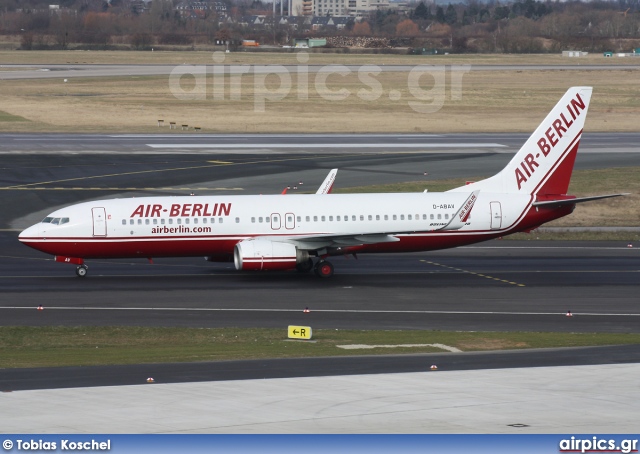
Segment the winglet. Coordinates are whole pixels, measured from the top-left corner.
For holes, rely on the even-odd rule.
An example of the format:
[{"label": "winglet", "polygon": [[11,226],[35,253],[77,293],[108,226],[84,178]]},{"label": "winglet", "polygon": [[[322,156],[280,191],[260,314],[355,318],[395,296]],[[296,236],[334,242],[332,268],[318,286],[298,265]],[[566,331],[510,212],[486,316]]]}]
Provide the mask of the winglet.
[{"label": "winglet", "polygon": [[327,176],[320,186],[316,193],[317,194],[327,194],[331,193],[332,188],[335,181],[338,169],[332,169]]},{"label": "winglet", "polygon": [[453,216],[450,222],[439,230],[458,230],[465,226],[470,216],[471,212],[478,197],[479,190],[477,190],[472,192],[458,210]]}]

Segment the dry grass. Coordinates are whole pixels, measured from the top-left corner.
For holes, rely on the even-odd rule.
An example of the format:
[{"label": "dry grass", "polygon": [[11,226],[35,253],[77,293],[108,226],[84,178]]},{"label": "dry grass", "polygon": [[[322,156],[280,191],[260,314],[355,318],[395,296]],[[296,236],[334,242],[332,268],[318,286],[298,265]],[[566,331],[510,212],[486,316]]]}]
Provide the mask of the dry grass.
[{"label": "dry grass", "polygon": [[[241,81],[233,87],[241,95],[231,101],[230,78],[225,79],[225,100],[214,100],[213,78],[209,76],[206,87],[200,89],[205,100],[179,100],[171,93],[168,77],[74,78],[65,83],[60,79],[3,81],[0,102],[3,112],[27,119],[29,123],[0,121],[0,131],[11,132],[61,131],[66,132],[158,132],[157,119],[202,127],[204,132],[406,132],[440,133],[449,132],[531,132],[570,85],[594,85],[594,94],[586,127],[587,131],[637,131],[640,112],[640,88],[630,70],[592,71],[566,71],[517,71],[471,72],[462,77],[462,100],[452,100],[448,76],[446,94],[443,107],[435,113],[419,113],[410,107],[409,101],[417,101],[408,88],[408,74],[400,72],[382,73],[374,78],[380,83],[382,94],[377,100],[367,101],[358,96],[359,89],[371,93],[371,87],[360,81],[357,74],[329,76],[325,90],[316,90],[315,73],[309,76],[308,99],[299,99],[297,88],[299,84],[296,75],[292,75],[292,89],[283,100],[266,101],[265,112],[255,112],[255,100],[265,90],[255,89],[254,75],[231,78]],[[279,76],[271,75],[266,78],[265,88],[274,92],[280,85]],[[331,93],[345,88],[351,95],[343,100],[331,99]],[[181,88],[188,92],[194,85],[193,77],[185,77]],[[427,75],[421,81],[426,91],[433,82]],[[399,100],[391,100],[389,94],[395,90],[400,96]],[[544,87],[540,88],[540,80],[544,80]]]},{"label": "dry grass", "polygon": [[[579,58],[571,58],[563,57],[559,54],[520,55],[488,54],[469,54],[426,56],[414,55],[358,53],[357,49],[348,53],[338,50],[334,53],[315,52],[311,50],[304,50],[309,56],[308,64],[313,65],[338,64],[376,64],[380,65],[401,64],[411,65],[426,64],[436,65],[447,64],[471,64],[494,65],[506,64],[519,65],[627,65],[640,65],[640,59],[631,57],[623,58],[605,58],[602,54],[598,53]],[[181,51],[82,51],[78,50],[54,51],[32,51],[0,50],[0,64],[168,64],[172,65],[185,64],[212,64],[213,49],[191,51],[190,46]],[[241,51],[225,54],[224,64],[299,64],[298,50],[285,51],[280,52],[253,52]],[[216,52],[222,52],[219,47]]]}]

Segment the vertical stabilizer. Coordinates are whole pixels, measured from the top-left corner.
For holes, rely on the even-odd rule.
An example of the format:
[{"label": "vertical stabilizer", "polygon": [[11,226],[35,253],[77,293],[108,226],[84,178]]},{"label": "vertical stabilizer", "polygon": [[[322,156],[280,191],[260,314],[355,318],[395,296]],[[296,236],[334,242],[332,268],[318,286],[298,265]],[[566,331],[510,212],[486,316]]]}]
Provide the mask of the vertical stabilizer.
[{"label": "vertical stabilizer", "polygon": [[591,97],[592,87],[572,87],[565,94],[505,168],[494,177],[452,190],[457,192],[481,189],[481,191],[520,194],[566,194],[569,184]]}]

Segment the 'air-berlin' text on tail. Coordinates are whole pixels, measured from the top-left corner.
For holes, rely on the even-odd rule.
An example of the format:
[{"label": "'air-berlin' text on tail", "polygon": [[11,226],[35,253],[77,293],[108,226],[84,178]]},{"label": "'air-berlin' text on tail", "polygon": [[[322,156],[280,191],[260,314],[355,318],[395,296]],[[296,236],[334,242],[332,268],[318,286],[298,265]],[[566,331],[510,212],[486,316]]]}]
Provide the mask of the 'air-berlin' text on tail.
[{"label": "'air-berlin' text on tail", "polygon": [[592,87],[572,87],[565,94],[525,143],[519,151],[503,170],[493,177],[464,187],[465,191],[480,189],[484,191],[517,194],[528,194],[544,196],[566,194],[568,188],[592,93]]}]

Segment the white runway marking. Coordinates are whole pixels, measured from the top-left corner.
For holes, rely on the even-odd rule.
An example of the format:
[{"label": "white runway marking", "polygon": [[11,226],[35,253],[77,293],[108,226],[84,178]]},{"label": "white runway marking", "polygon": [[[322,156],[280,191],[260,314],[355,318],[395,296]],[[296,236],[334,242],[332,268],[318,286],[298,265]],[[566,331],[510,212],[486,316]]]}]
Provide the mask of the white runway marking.
[{"label": "white runway marking", "polygon": [[[186,307],[182,308],[176,307],[103,307],[81,306],[76,307],[60,306],[44,306],[44,310],[78,310],[109,311],[162,311],[185,312],[193,311],[198,312],[280,312],[284,313],[297,312],[302,312],[302,309],[276,309],[254,308],[192,308]],[[399,311],[389,310],[356,310],[334,309],[315,309],[313,313],[350,313],[373,314],[419,314],[486,315],[519,315],[534,316],[538,315],[553,316],[566,316],[566,312],[523,312],[501,311],[450,311],[404,310]],[[592,313],[572,312],[574,317],[585,316],[612,317],[640,317],[640,313],[633,314],[629,313]],[[5,306],[0,306],[0,310],[26,310],[35,311],[37,307]]]},{"label": "white runway marking", "polygon": [[457,353],[462,351],[460,349],[442,344],[436,343],[432,344],[410,344],[388,345],[370,345],[362,344],[340,345],[335,346],[342,349],[350,350],[363,349],[388,348],[403,348],[426,347],[433,347],[452,352]]},{"label": "white runway marking", "polygon": [[495,143],[454,143],[432,144],[385,143],[368,143],[362,144],[346,143],[334,144],[304,143],[306,144],[298,143],[294,144],[288,143],[239,144],[224,144],[220,143],[212,144],[146,144],[146,146],[156,149],[175,148],[215,149],[236,148],[299,148],[303,149],[310,148],[502,148],[507,146]]}]

